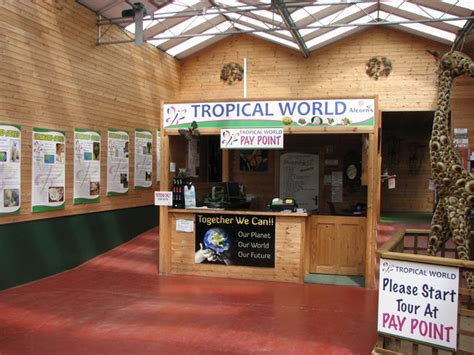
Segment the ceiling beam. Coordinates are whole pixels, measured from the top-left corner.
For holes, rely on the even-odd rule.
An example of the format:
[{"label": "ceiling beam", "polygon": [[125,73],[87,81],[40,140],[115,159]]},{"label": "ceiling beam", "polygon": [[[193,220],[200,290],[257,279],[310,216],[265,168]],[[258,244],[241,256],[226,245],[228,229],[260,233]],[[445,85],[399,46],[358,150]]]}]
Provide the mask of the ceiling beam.
[{"label": "ceiling beam", "polygon": [[311,55],[306,45],[304,40],[300,34],[287,8],[282,0],[272,0],[272,3],[278,11],[282,17],[287,27],[291,34],[301,51],[304,57],[307,58]]}]

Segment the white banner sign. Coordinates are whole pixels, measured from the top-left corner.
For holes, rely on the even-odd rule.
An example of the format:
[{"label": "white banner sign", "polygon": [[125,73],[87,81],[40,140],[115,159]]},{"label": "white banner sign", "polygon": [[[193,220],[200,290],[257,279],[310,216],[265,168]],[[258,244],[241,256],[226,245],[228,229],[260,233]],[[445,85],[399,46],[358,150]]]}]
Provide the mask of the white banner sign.
[{"label": "white banner sign", "polygon": [[80,204],[100,201],[100,168],[101,136],[99,132],[75,128],[74,133],[74,204]]},{"label": "white banner sign", "polygon": [[134,160],[134,185],[135,189],[144,189],[152,187],[152,143],[153,139],[152,132],[144,130],[140,130],[136,129],[135,132],[135,155]]},{"label": "white banner sign", "polygon": [[375,99],[333,99],[329,100],[298,100],[276,101],[255,101],[188,103],[167,104],[163,105],[163,128],[187,128],[194,121],[201,127],[225,128],[230,127],[248,127],[319,126],[374,126],[375,104]]},{"label": "white banner sign", "polygon": [[451,350],[456,352],[459,273],[459,268],[386,259],[380,259],[380,268],[378,323],[378,332],[412,340]]},{"label": "white banner sign", "polygon": [[0,216],[4,215],[20,213],[21,197],[21,132],[20,127],[9,125],[0,125]]},{"label": "white banner sign", "polygon": [[109,129],[108,134],[107,175],[107,195],[110,196],[124,194],[128,193],[129,185],[129,136],[128,132]]},{"label": "white banner sign", "polygon": [[64,209],[65,205],[65,170],[66,154],[65,133],[60,131],[55,131],[39,128],[33,128],[32,138],[32,212],[39,212],[53,210]]},{"label": "white banner sign", "polygon": [[221,149],[281,149],[283,148],[283,128],[250,128],[246,129],[221,129],[220,134],[220,145]]},{"label": "white banner sign", "polygon": [[155,191],[155,202],[154,204],[158,206],[172,206],[172,202],[173,194],[171,191]]}]

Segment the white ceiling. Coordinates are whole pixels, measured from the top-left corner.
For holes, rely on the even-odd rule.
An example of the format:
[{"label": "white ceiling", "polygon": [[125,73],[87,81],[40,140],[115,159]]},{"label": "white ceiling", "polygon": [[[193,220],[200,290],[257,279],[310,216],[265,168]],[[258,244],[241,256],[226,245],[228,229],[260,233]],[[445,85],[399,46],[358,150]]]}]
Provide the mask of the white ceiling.
[{"label": "white ceiling", "polygon": [[[284,0],[196,0],[176,1],[154,0],[76,0],[98,14],[98,24],[103,34],[111,23],[122,27],[130,37],[130,42],[134,41],[135,24],[133,17],[122,17],[122,11],[130,9],[139,1],[143,4],[147,12],[143,20],[143,37],[145,41],[179,59],[184,58],[232,34],[239,33],[247,33],[300,51],[306,58],[315,50],[370,26],[389,26],[446,44],[452,45],[455,40],[457,48],[473,38],[471,31],[474,15],[474,0],[380,0],[376,1],[360,0],[330,0],[308,1]],[[123,39],[105,39],[98,37],[98,44],[123,43]]]}]

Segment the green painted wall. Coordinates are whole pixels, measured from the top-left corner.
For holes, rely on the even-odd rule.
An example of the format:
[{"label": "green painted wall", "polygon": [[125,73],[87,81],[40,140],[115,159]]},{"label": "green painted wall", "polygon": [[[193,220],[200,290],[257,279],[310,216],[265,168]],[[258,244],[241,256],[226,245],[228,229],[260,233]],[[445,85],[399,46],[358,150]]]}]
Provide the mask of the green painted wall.
[{"label": "green painted wall", "polygon": [[0,290],[21,284],[47,276],[72,268],[133,238],[137,235],[158,225],[158,208],[154,206],[142,207],[87,214],[35,221],[0,225]]}]

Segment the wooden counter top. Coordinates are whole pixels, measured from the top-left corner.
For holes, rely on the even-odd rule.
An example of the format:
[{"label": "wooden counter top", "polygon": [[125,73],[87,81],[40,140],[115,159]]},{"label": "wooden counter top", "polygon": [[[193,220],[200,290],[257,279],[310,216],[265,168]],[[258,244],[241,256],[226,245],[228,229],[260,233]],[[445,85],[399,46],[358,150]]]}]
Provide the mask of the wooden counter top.
[{"label": "wooden counter top", "polygon": [[285,217],[306,217],[312,214],[309,212],[281,212],[263,211],[241,210],[227,210],[207,208],[202,209],[200,208],[194,208],[190,209],[169,209],[168,212],[171,213],[176,213],[195,214],[199,213],[214,214],[223,214],[246,215],[273,216],[280,217],[278,216]]}]

